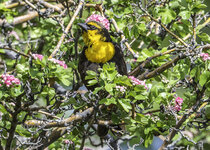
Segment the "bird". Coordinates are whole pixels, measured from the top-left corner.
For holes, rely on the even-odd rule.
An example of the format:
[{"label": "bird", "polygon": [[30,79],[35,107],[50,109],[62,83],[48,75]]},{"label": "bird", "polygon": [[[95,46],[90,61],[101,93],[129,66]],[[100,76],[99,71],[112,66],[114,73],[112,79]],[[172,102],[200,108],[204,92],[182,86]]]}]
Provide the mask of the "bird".
[{"label": "bird", "polygon": [[[87,19],[85,23],[78,23],[78,25],[82,30],[82,35],[84,43],[84,47],[81,53],[79,58],[78,69],[82,82],[84,83],[87,89],[93,91],[95,88],[101,86],[98,84],[96,84],[92,86],[88,86],[88,80],[85,80],[86,75],[88,70],[94,71],[94,72],[98,73],[98,69],[104,65],[102,64],[109,63],[115,63],[116,69],[120,75],[127,75],[127,69],[123,53],[119,45],[111,39],[109,32],[108,33],[109,27],[109,22],[106,18],[96,14],[93,14]],[[107,135],[109,128],[103,125],[98,125],[98,133],[99,137],[105,137],[105,135]]]},{"label": "bird", "polygon": [[[79,60],[78,69],[79,72],[83,83],[84,83],[88,90],[92,90],[93,91],[97,86],[98,88],[99,84],[97,84],[93,86],[88,86],[88,81],[84,79],[86,75],[88,70],[98,72],[98,68],[102,67],[104,63],[111,63],[111,62],[115,63],[116,69],[120,75],[127,75],[127,69],[126,64],[124,60],[124,56],[122,51],[119,45],[112,40],[108,31],[109,28],[106,25],[108,24],[103,24],[106,18],[99,15],[94,14],[88,18],[86,23],[78,23],[82,30],[82,35],[85,45],[82,52],[81,52]],[[100,22],[98,20],[104,20]]]}]

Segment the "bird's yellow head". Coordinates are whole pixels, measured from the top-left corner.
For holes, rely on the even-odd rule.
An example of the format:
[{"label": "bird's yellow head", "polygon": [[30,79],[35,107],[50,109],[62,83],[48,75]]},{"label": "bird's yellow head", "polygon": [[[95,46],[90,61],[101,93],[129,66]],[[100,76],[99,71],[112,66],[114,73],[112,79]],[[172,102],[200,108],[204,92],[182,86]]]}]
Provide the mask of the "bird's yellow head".
[{"label": "bird's yellow head", "polygon": [[107,42],[111,42],[111,39],[107,30],[103,25],[98,22],[94,21],[90,21],[86,23],[81,23],[77,24],[82,28],[83,35],[82,33],[83,39],[84,41],[86,46],[91,46],[91,45],[100,41]]},{"label": "bird's yellow head", "polygon": [[86,23],[81,23],[77,24],[82,28],[83,36],[83,38],[84,42],[87,47],[86,51],[85,49],[85,54],[88,60],[92,62],[100,63],[104,63],[108,61],[114,56],[115,52],[114,46],[111,39],[109,34],[107,30],[103,25],[98,22],[94,21],[90,21]]}]

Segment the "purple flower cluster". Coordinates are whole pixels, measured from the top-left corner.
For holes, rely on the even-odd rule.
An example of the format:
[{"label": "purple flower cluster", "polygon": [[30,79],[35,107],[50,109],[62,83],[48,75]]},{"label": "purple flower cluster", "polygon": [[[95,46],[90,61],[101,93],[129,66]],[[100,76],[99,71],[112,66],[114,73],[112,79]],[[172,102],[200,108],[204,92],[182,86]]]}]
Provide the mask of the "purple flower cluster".
[{"label": "purple flower cluster", "polygon": [[110,28],[110,24],[108,19],[97,14],[93,14],[85,20],[87,21],[85,22],[94,21],[101,23],[108,31]]},{"label": "purple flower cluster", "polygon": [[12,86],[13,85],[19,85],[20,84],[20,80],[19,79],[14,77],[13,75],[3,74],[2,73],[0,81],[0,85],[1,87],[3,83],[4,84],[8,87]]},{"label": "purple flower cluster", "polygon": [[127,78],[131,79],[131,80],[134,86],[135,85],[143,85],[145,89],[149,89],[148,88],[145,83],[145,81],[142,81],[138,79],[133,76],[130,76]]},{"label": "purple flower cluster", "polygon": [[[61,61],[54,58],[50,58],[52,59],[47,59],[50,61],[54,63],[58,64],[64,68],[65,69],[67,69],[68,68],[64,61]],[[41,61],[43,59],[43,55],[39,54],[32,54],[33,58],[37,60],[38,59]]]},{"label": "purple flower cluster", "polygon": [[202,53],[201,52],[200,57],[202,57],[203,61],[210,60],[209,54],[207,53]]},{"label": "purple flower cluster", "polygon": [[183,102],[183,99],[179,97],[178,96],[175,100],[175,104],[174,108],[176,111],[180,111],[181,110],[181,106]]},{"label": "purple flower cluster", "polygon": [[123,93],[126,91],[126,87],[124,86],[118,86],[114,87],[117,88],[115,89]]}]

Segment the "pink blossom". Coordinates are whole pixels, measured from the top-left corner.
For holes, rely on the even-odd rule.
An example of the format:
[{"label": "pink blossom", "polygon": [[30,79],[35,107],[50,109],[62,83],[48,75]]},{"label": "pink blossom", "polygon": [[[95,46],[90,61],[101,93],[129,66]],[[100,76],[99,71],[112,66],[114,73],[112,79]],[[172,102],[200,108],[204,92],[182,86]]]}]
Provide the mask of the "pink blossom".
[{"label": "pink blossom", "polygon": [[131,79],[131,80],[134,86],[135,85],[142,85],[146,88],[144,89],[148,89],[148,88],[145,83],[145,81],[142,81],[138,79],[133,76],[130,76],[127,78]]},{"label": "pink blossom", "polygon": [[181,106],[183,102],[183,99],[179,97],[178,96],[175,100],[175,104],[174,109],[178,111],[182,110],[181,109]]},{"label": "pink blossom", "polygon": [[207,53],[201,53],[200,56],[202,57],[203,61],[210,60],[209,54]]},{"label": "pink blossom", "polygon": [[41,61],[43,59],[43,55],[39,54],[32,54],[33,58],[37,60],[38,59]]},{"label": "pink blossom", "polygon": [[[67,69],[68,68],[64,61],[61,61],[54,58],[49,59],[47,60],[54,62],[52,63],[60,64],[58,65],[63,66],[64,69]],[[43,55],[39,54],[32,54],[33,58],[37,60],[38,59],[41,61],[43,59]]]},{"label": "pink blossom", "polygon": [[90,148],[86,148],[88,147],[84,148],[84,150],[93,150]]},{"label": "pink blossom", "polygon": [[54,58],[49,59],[47,60],[54,62],[52,63],[56,63],[60,65],[61,67],[62,65],[64,69],[67,69],[68,68],[64,61],[61,61]]},{"label": "pink blossom", "polygon": [[[19,85],[20,84],[20,80],[19,79],[14,77],[13,75],[3,74],[1,76],[2,80],[0,80],[0,82],[1,82],[7,86],[8,87],[12,86],[13,85]],[[1,87],[1,83],[0,85]]]},{"label": "pink blossom", "polygon": [[108,19],[97,14],[93,14],[85,20],[87,21],[85,22],[94,21],[101,23],[108,31],[110,28],[110,24]]},{"label": "pink blossom", "polygon": [[183,99],[179,97],[178,96],[175,100],[175,102],[179,104],[180,106],[183,102]]},{"label": "pink blossom", "polygon": [[16,40],[20,40],[20,39],[18,35],[15,31],[11,31],[9,34],[10,36],[14,36]]},{"label": "pink blossom", "polygon": [[132,59],[131,62],[137,62],[137,59]]},{"label": "pink blossom", "polygon": [[64,140],[64,144],[69,144],[71,142],[68,140]]},{"label": "pink blossom", "polygon": [[126,91],[126,87],[124,86],[116,86],[116,89],[121,92],[124,93]]}]

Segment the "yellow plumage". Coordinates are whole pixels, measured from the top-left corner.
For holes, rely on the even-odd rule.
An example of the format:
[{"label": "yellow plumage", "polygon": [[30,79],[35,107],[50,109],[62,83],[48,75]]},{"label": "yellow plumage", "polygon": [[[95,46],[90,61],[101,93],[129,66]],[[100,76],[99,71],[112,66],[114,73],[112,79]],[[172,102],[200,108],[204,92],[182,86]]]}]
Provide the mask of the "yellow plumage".
[{"label": "yellow plumage", "polygon": [[104,63],[108,61],[113,57],[115,53],[114,46],[111,42],[102,42],[100,41],[96,43],[91,47],[88,47],[85,52],[85,54],[88,60],[92,62],[100,63]]},{"label": "yellow plumage", "polygon": [[[84,32],[83,35],[84,42],[87,47],[89,47],[85,50],[85,54],[88,60],[92,62],[99,63],[104,63],[108,61],[113,57],[115,53],[115,49],[113,43],[111,42],[104,42],[106,39],[106,37],[103,37],[102,34],[98,34],[98,30],[89,30],[88,32]],[[91,25],[93,25],[99,28],[100,26],[93,22],[88,23]]]}]

